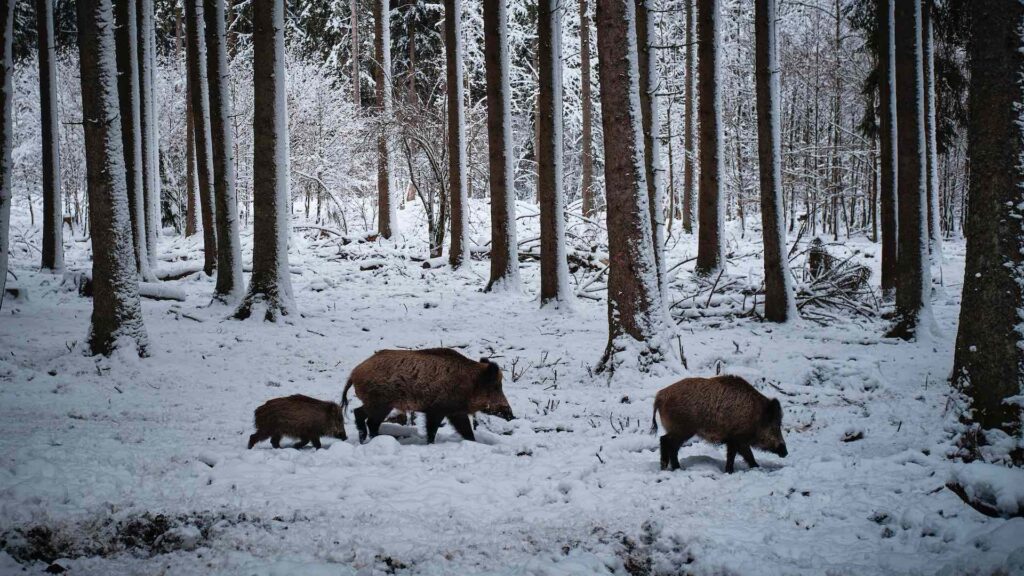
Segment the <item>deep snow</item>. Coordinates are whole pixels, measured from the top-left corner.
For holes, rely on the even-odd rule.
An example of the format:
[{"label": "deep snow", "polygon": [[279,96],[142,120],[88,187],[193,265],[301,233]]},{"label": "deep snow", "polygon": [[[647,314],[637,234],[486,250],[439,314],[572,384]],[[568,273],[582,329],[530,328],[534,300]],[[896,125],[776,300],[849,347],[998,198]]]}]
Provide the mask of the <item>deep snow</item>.
[{"label": "deep snow", "polygon": [[[1024,521],[987,518],[965,505],[943,485],[960,465],[946,458],[954,415],[948,385],[963,263],[963,242],[948,242],[934,309],[941,333],[928,342],[906,343],[883,339],[884,322],[847,319],[825,327],[808,321],[781,327],[742,318],[687,319],[678,333],[690,374],[737,373],[783,404],[789,458],[755,453],[762,468],[723,474],[724,449],[696,441],[681,450],[682,471],[658,471],[657,438],[648,434],[653,394],[675,376],[622,376],[612,384],[590,373],[606,345],[606,311],[603,299],[578,298],[570,311],[537,308],[538,265],[523,263],[523,295],[483,294],[489,262],[477,259],[460,272],[420,267],[427,245],[422,212],[411,204],[399,213],[403,241],[346,245],[293,233],[289,256],[298,315],[283,324],[228,320],[231,308],[209,304],[214,282],[198,273],[170,283],[185,290],[187,301],[142,301],[152,358],[82,356],[91,304],[52,275],[38,273],[38,234],[16,204],[12,268],[29,297],[3,304],[0,333],[0,573],[42,572],[48,562],[16,563],[35,554],[80,574],[598,574],[899,574],[1024,573]],[[347,443],[325,438],[326,450],[246,448],[254,408],[269,398],[298,392],[337,401],[349,369],[379,348],[454,345],[470,356],[494,356],[505,370],[505,391],[519,419],[509,423],[481,416],[477,443],[463,441],[446,425],[434,446],[425,445],[423,429],[384,425],[384,435],[360,447],[351,420]],[[200,235],[187,239],[162,236],[160,270],[202,261]],[[757,229],[748,222],[746,241],[731,227],[728,251],[742,255],[758,249]],[[66,236],[68,268],[86,268],[90,245]],[[474,200],[471,236],[479,245],[487,241],[486,205]],[[758,283],[760,259],[734,258],[729,273]],[[695,238],[686,237],[666,251],[668,268],[695,253]],[[673,271],[672,282],[692,286],[691,263]],[[521,218],[520,238],[536,237],[536,218]],[[243,262],[251,262],[251,227],[244,227]],[[849,244],[874,256],[877,246],[856,237]],[[861,259],[878,272],[876,256]]]}]

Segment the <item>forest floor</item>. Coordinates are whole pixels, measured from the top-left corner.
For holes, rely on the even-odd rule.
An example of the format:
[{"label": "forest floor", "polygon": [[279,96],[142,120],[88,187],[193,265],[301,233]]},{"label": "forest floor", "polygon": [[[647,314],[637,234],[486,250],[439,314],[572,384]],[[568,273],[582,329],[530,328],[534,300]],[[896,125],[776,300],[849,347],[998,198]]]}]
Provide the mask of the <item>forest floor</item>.
[{"label": "forest floor", "polygon": [[[40,573],[55,562],[73,574],[795,574],[1024,574],[1024,519],[989,518],[968,507],[944,486],[959,465],[947,458],[955,415],[948,385],[963,269],[963,241],[948,241],[934,299],[936,335],[911,344],[883,338],[884,320],[839,315],[833,320],[773,326],[746,315],[715,312],[752,305],[738,293],[690,298],[696,305],[678,331],[687,368],[642,376],[621,373],[612,384],[592,372],[607,342],[606,307],[600,292],[575,300],[569,310],[538,309],[536,262],[522,264],[524,291],[517,295],[484,294],[489,262],[477,259],[466,271],[422,268],[426,235],[421,212],[411,206],[400,213],[405,240],[340,246],[336,239],[295,233],[290,250],[293,288],[300,314],[277,324],[229,320],[230,308],[208,303],[214,282],[197,272],[170,283],[186,293],[186,301],[142,301],[152,356],[142,360],[125,353],[98,359],[81,354],[92,304],[59,277],[37,272],[39,231],[15,208],[13,271],[28,297],[5,301],[0,318],[0,573]],[[350,420],[348,442],[325,439],[325,450],[272,449],[267,443],[246,451],[254,408],[269,398],[296,393],[337,400],[350,369],[379,348],[457,346],[470,357],[494,356],[505,371],[505,392],[518,418],[511,422],[479,417],[478,442],[463,441],[446,425],[434,445],[425,445],[423,427],[384,425],[381,436],[360,446]],[[681,450],[682,471],[660,472],[656,437],[649,434],[653,394],[682,375],[710,375],[719,371],[744,376],[767,395],[781,399],[789,458],[756,452],[761,468],[724,474],[724,449],[696,440]],[[749,225],[743,240],[738,227],[729,228],[730,268],[721,286],[760,284],[759,230]],[[161,269],[201,263],[201,240],[164,236]],[[843,249],[877,273],[877,246],[856,236]],[[67,238],[67,269],[89,269],[89,243]],[[670,266],[694,256],[695,239],[677,234],[666,257]],[[689,262],[673,270],[673,302],[695,286]],[[474,239],[487,241],[486,208],[479,204],[474,211]],[[520,240],[536,235],[536,218],[520,219]],[[251,259],[250,227],[243,231],[244,261]],[[589,281],[581,269],[573,289]]]}]

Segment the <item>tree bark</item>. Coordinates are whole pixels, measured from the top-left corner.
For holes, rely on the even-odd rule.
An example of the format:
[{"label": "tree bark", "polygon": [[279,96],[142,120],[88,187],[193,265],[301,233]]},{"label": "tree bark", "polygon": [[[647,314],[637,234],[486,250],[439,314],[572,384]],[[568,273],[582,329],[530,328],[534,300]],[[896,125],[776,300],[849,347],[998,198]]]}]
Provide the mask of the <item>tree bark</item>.
[{"label": "tree bark", "polygon": [[118,91],[121,122],[121,133],[132,236],[137,271],[143,279],[153,280],[146,243],[145,212],[142,172],[142,138],[140,106],[139,77],[135,0],[118,0],[114,3],[116,55],[118,74]]},{"label": "tree bark", "polygon": [[0,307],[1,309],[5,293],[9,262],[9,239],[13,168],[12,156],[13,146],[13,121],[12,112],[14,96],[13,83],[13,28],[15,0],[0,0],[0,73],[2,77],[0,81]]},{"label": "tree bark", "polygon": [[722,173],[721,110],[721,100],[719,92],[718,48],[719,40],[719,0],[697,0],[698,99],[700,163],[698,210],[698,252],[695,270],[698,274],[709,275],[719,270],[724,264],[724,244],[723,240],[724,214],[720,177]]},{"label": "tree bark", "polygon": [[385,238],[390,238],[397,230],[397,215],[391,189],[390,164],[390,149],[387,124],[392,121],[392,81],[390,39],[390,17],[389,0],[373,0],[373,8],[375,31],[375,59],[374,66],[375,90],[379,127],[377,137],[378,164],[377,177],[378,207],[378,233]]},{"label": "tree bark", "polygon": [[930,307],[930,271],[927,252],[926,149],[924,134],[924,108],[921,31],[921,7],[918,1],[898,0],[894,9],[897,91],[902,96],[897,100],[899,225],[898,236],[899,269],[897,276],[896,319],[888,335],[905,339],[915,338],[920,329],[929,330],[932,322]]},{"label": "tree bark", "polygon": [[263,306],[265,320],[274,321],[295,312],[289,271],[288,244],[290,214],[288,204],[288,140],[286,106],[284,47],[284,3],[279,0],[254,0],[253,35],[254,114],[253,121],[254,161],[253,184],[254,210],[253,269],[247,294],[236,313],[237,318],[248,318],[256,306]]},{"label": "tree bark", "polygon": [[636,4],[635,22],[638,49],[639,91],[643,134],[645,174],[649,200],[649,208],[651,215],[653,245],[659,289],[664,291],[664,267],[663,262],[664,240],[664,189],[662,180],[663,170],[661,159],[660,130],[660,115],[658,103],[655,94],[659,84],[656,55],[653,47],[655,43],[653,14],[647,5],[653,0],[635,0]]},{"label": "tree bark", "polygon": [[507,10],[506,0],[484,0],[483,7],[487,96],[488,155],[490,180],[491,236],[491,259],[490,278],[485,291],[519,291],[518,247],[516,233],[514,177],[512,163],[511,102]]},{"label": "tree bark", "polygon": [[758,122],[758,142],[761,195],[761,210],[764,251],[765,293],[765,319],[775,322],[785,322],[797,316],[794,292],[785,249],[786,244],[782,205],[782,173],[779,100],[780,96],[776,32],[776,19],[777,13],[775,0],[755,0],[755,68]]},{"label": "tree bark", "polygon": [[233,304],[244,292],[240,246],[238,215],[235,186],[234,141],[231,125],[229,72],[225,39],[225,8],[223,0],[204,0],[205,33],[209,94],[211,143],[217,249],[217,279],[213,298]]},{"label": "tree bark", "polygon": [[147,354],[148,339],[142,317],[127,190],[125,159],[122,150],[121,122],[117,94],[118,72],[115,56],[115,29],[113,12],[110,0],[78,0],[77,4],[83,124],[84,130],[90,228],[93,256],[93,309],[88,344],[92,354],[109,354],[120,346],[133,346],[141,357]]},{"label": "tree bark", "polygon": [[597,20],[601,109],[605,147],[604,151],[609,255],[608,290],[609,341],[599,369],[611,373],[625,361],[636,362],[637,369],[644,371],[664,359],[661,343],[665,328],[665,313],[656,275],[647,183],[643,159],[644,154],[641,112],[632,105],[639,99],[640,89],[636,57],[635,0],[597,0]]},{"label": "tree bark", "polygon": [[540,211],[541,261],[541,281],[540,300],[541,306],[569,301],[570,295],[568,288],[568,266],[566,256],[564,202],[562,181],[563,171],[562,143],[563,95],[561,61],[561,19],[558,0],[541,0],[538,5],[539,114],[538,137],[538,183],[537,194]]},{"label": "tree bark", "polygon": [[461,0],[444,0],[444,26],[446,66],[449,178],[451,225],[451,243],[449,255],[450,266],[454,269],[461,267],[469,258],[468,211],[468,196],[466,184],[467,166],[465,143],[464,91],[463,76],[463,42],[461,32],[461,17],[462,5]]},{"label": "tree bark", "polygon": [[881,250],[881,288],[885,299],[892,299],[895,292],[898,267],[897,260],[897,238],[898,234],[897,211],[897,146],[895,50],[894,25],[894,0],[876,0],[878,4],[878,49],[877,56],[879,73],[880,157],[880,182]]},{"label": "tree bark", "polygon": [[59,142],[59,128],[56,89],[55,47],[52,0],[36,0],[36,17],[38,46],[42,144],[43,204],[42,268],[59,273],[64,268],[63,251],[63,218]]},{"label": "tree bark", "polygon": [[1020,406],[1004,402],[1024,392],[1024,336],[1020,331],[1024,316],[1024,220],[1021,208],[1024,202],[1024,130],[1020,122],[1020,102],[1024,101],[1024,48],[1019,27],[1024,18],[1024,6],[1017,2],[978,1],[971,3],[970,60],[972,64],[969,91],[968,151],[971,170],[966,230],[966,266],[952,383],[967,394],[971,404],[971,419],[984,430],[998,428],[1020,439],[1022,423]]},{"label": "tree bark", "polygon": [[594,154],[593,141],[593,107],[591,71],[591,45],[590,32],[591,26],[587,0],[579,0],[580,34],[581,88],[582,125],[581,130],[581,183],[582,213],[584,217],[592,217],[596,209],[595,189],[593,179],[594,173],[593,158]]},{"label": "tree bark", "polygon": [[140,124],[142,135],[142,158],[143,200],[145,221],[146,247],[151,269],[157,267],[158,240],[162,225],[160,198],[161,194],[158,115],[155,88],[156,46],[154,19],[154,6],[152,0],[137,0],[137,19],[140,102]]},{"label": "tree bark", "polygon": [[685,40],[686,44],[684,91],[684,180],[682,224],[684,231],[688,234],[693,234],[693,224],[694,206],[696,198],[696,157],[697,153],[695,149],[696,133],[695,104],[696,100],[697,78],[695,35],[696,31],[696,13],[695,0],[683,0],[685,8],[686,28]]},{"label": "tree bark", "polygon": [[190,101],[192,114],[197,178],[202,222],[204,246],[204,271],[208,276],[213,274],[217,261],[217,247],[216,230],[214,222],[215,214],[214,196],[212,186],[210,122],[205,40],[203,30],[203,0],[183,0],[185,8],[186,48],[186,59],[188,79],[190,84]]},{"label": "tree bark", "polygon": [[936,92],[934,58],[934,45],[932,15],[934,0],[922,0],[922,30],[924,87],[926,146],[927,218],[929,245],[929,251],[932,263],[940,266],[942,258],[942,234],[940,224],[939,192],[936,114]]}]

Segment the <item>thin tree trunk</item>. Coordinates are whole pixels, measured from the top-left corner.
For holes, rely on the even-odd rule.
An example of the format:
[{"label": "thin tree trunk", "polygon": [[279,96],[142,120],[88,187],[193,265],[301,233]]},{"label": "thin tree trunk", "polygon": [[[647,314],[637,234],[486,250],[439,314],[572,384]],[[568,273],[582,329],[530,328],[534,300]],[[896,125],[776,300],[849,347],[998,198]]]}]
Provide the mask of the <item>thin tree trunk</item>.
[{"label": "thin tree trunk", "polygon": [[194,131],[194,117],[191,106],[191,86],[187,81],[186,94],[186,175],[186,216],[185,237],[193,236],[199,231],[200,225],[198,193],[198,185],[196,171],[196,167]]},{"label": "thin tree trunk", "polygon": [[118,89],[121,123],[121,133],[132,236],[137,271],[143,279],[155,279],[151,271],[146,241],[145,216],[142,163],[142,140],[137,36],[137,18],[135,10],[135,0],[117,0],[114,5],[115,23],[116,60],[118,71]]},{"label": "thin tree trunk", "polygon": [[279,0],[253,0],[253,78],[254,82],[253,131],[254,152],[253,187],[254,205],[253,268],[248,292],[236,313],[236,318],[248,318],[258,306],[263,308],[265,320],[272,321],[295,312],[289,268],[288,241],[290,226],[288,190],[288,143],[285,84],[284,39],[284,3]]},{"label": "thin tree trunk", "polygon": [[718,56],[719,33],[718,29],[719,11],[718,0],[697,0],[698,97],[700,173],[698,207],[698,252],[695,270],[698,274],[709,275],[719,270],[724,264],[724,206],[720,184],[720,177],[722,173],[721,110],[721,100],[719,92],[719,73]]},{"label": "thin tree trunk", "polygon": [[462,39],[461,28],[461,18],[462,4],[461,0],[444,0],[444,26],[446,67],[449,179],[451,222],[451,245],[449,255],[450,266],[454,269],[461,267],[469,258],[469,239],[468,220],[469,215],[468,196],[466,184],[467,170],[465,143],[465,131]]},{"label": "thin tree trunk", "polygon": [[776,19],[777,13],[775,0],[756,0],[755,5],[755,66],[758,122],[759,163],[761,194],[761,210],[764,252],[765,290],[765,319],[775,322],[785,322],[797,316],[794,292],[785,249],[786,244],[782,207],[782,176],[778,65],[776,31]]},{"label": "thin tree trunk", "polygon": [[55,272],[63,271],[63,220],[59,142],[59,128],[56,91],[55,48],[52,0],[36,0],[36,17],[38,45],[41,122],[42,141],[43,205],[42,268]]},{"label": "thin tree trunk", "polygon": [[506,0],[484,0],[483,7],[487,96],[488,155],[490,180],[491,234],[491,260],[490,279],[484,291],[501,290],[517,292],[519,288],[519,278],[515,210],[515,194],[512,161],[511,104],[507,10]]},{"label": "thin tree trunk", "polygon": [[541,0],[538,6],[539,113],[538,140],[538,183],[537,194],[540,210],[541,260],[541,281],[540,306],[569,300],[568,267],[566,258],[564,202],[562,182],[563,173],[562,142],[563,107],[562,103],[561,42],[561,18],[557,0]]},{"label": "thin tree trunk", "polygon": [[587,0],[579,0],[580,31],[581,87],[582,124],[581,129],[581,182],[582,214],[586,217],[592,217],[596,209],[595,186],[593,180],[594,175],[593,118],[593,107],[591,69],[591,25]]},{"label": "thin tree trunk", "polygon": [[1,309],[5,293],[9,262],[9,246],[10,214],[12,199],[13,164],[12,160],[13,142],[13,120],[12,113],[14,96],[13,83],[13,28],[15,0],[0,0],[0,73],[2,77],[0,81],[0,307]]},{"label": "thin tree trunk", "polygon": [[216,237],[218,245],[217,280],[213,298],[232,303],[242,296],[244,289],[243,282],[237,206],[235,186],[234,141],[232,128],[229,123],[231,118],[230,101],[230,83],[225,40],[225,16],[223,0],[204,0],[205,36],[207,52],[207,69],[208,73],[212,163],[215,209]]},{"label": "thin tree trunk", "polygon": [[385,238],[390,238],[398,231],[396,207],[391,190],[390,161],[390,148],[388,134],[388,123],[392,121],[392,81],[390,39],[390,12],[388,0],[373,0],[373,8],[375,31],[375,60],[374,65],[375,91],[378,116],[377,153],[378,233]]},{"label": "thin tree trunk", "polygon": [[881,288],[885,299],[891,299],[895,294],[897,270],[897,238],[898,234],[897,211],[897,148],[896,93],[894,18],[894,0],[878,0],[878,51],[877,56],[879,73],[880,157],[880,182],[881,250]]},{"label": "thin tree trunk", "polygon": [[137,20],[140,99],[140,124],[142,135],[142,159],[143,199],[145,221],[146,247],[151,269],[155,269],[157,265],[158,239],[162,227],[160,199],[161,193],[158,116],[155,89],[156,45],[154,21],[154,5],[152,0],[137,0]]},{"label": "thin tree trunk", "polygon": [[115,57],[115,29],[113,12],[110,0],[77,0],[80,71],[90,227],[93,257],[93,309],[88,344],[92,354],[110,354],[117,347],[133,346],[140,356],[147,356],[148,337],[144,326],[140,301],[127,190],[125,159],[122,150],[121,124],[117,94],[117,63]]},{"label": "thin tree trunk", "polygon": [[350,25],[351,47],[351,69],[353,97],[357,111],[362,106],[361,93],[360,54],[359,23],[359,0],[350,0]]},{"label": "thin tree trunk", "polygon": [[942,259],[942,236],[940,220],[936,114],[936,92],[934,58],[934,45],[932,15],[934,0],[922,0],[922,31],[926,144],[927,217],[929,240],[929,248],[932,264],[941,265]]},{"label": "thin tree trunk", "polygon": [[926,157],[921,32],[921,7],[918,1],[899,0],[895,7],[895,25],[897,90],[902,96],[897,100],[898,138],[899,250],[899,269],[897,277],[896,319],[888,335],[905,339],[915,338],[920,330],[930,330],[932,323],[930,304],[930,270],[928,256]]},{"label": "thin tree trunk", "polygon": [[685,8],[686,28],[686,45],[684,89],[684,182],[682,227],[687,234],[693,234],[693,226],[694,206],[696,198],[696,127],[695,109],[697,81],[696,53],[697,49],[695,44],[696,26],[696,13],[695,0],[683,0]]},{"label": "thin tree trunk", "polygon": [[599,368],[612,373],[623,362],[634,362],[642,372],[665,358],[661,344],[666,328],[666,315],[657,280],[645,168],[636,160],[643,157],[642,113],[632,104],[639,99],[640,86],[636,57],[635,0],[597,0],[597,18],[600,89],[604,147],[609,257],[608,288],[609,342]]},{"label": "thin tree trunk", "polygon": [[664,268],[663,261],[664,239],[664,211],[663,168],[661,160],[660,131],[660,111],[655,93],[659,84],[656,55],[653,46],[656,42],[654,35],[655,30],[653,13],[647,5],[653,0],[636,0],[635,22],[638,50],[639,91],[644,147],[644,159],[652,227],[652,237],[659,290],[664,291]]},{"label": "thin tree trunk", "polygon": [[211,165],[212,145],[210,137],[210,123],[205,41],[202,21],[203,13],[202,0],[184,0],[187,38],[186,47],[186,60],[188,76],[191,88],[190,92],[197,175],[204,241],[204,271],[208,276],[212,275],[217,263],[217,250],[216,229],[214,224],[215,212]]}]

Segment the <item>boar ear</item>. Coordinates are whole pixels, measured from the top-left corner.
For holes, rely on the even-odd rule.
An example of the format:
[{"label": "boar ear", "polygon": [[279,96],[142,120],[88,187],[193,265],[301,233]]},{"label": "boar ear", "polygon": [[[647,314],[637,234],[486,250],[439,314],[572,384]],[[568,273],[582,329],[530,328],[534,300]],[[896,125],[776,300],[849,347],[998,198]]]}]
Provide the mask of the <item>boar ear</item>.
[{"label": "boar ear", "polygon": [[782,416],[782,410],[780,402],[777,398],[773,398],[766,407],[765,412],[765,420],[769,422],[781,422]]},{"label": "boar ear", "polygon": [[500,369],[499,369],[498,365],[486,359],[481,361],[486,364],[486,367],[481,375],[479,383],[483,385],[492,385],[496,383]]}]

